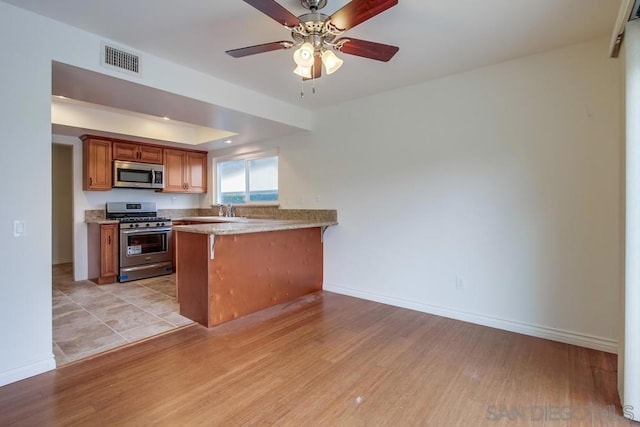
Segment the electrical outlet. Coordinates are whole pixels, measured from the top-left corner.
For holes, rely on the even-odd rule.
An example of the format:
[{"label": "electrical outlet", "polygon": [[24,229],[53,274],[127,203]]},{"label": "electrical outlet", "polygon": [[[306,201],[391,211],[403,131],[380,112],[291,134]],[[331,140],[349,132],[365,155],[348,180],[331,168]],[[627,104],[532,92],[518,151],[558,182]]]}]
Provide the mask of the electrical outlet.
[{"label": "electrical outlet", "polygon": [[21,237],[26,235],[26,225],[25,221],[21,220],[14,220],[13,223],[13,236],[16,237]]}]

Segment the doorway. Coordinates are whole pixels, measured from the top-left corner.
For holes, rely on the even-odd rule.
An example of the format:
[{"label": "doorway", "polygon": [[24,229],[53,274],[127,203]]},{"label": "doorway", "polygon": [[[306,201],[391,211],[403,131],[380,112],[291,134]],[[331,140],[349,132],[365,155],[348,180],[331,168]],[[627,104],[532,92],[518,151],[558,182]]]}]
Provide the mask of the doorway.
[{"label": "doorway", "polygon": [[52,187],[52,263],[55,265],[72,263],[73,259],[73,147],[69,145],[55,144],[52,144],[52,177],[51,181]]}]

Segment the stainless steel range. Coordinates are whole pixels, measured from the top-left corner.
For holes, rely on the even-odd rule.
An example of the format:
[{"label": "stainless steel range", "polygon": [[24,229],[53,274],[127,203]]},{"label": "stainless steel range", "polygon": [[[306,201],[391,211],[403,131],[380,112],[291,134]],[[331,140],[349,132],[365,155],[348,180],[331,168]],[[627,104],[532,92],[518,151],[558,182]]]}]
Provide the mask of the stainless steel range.
[{"label": "stainless steel range", "polygon": [[119,219],[119,238],[120,242],[119,259],[120,270],[118,280],[123,282],[168,274],[172,274],[172,219],[158,217],[155,202],[112,202],[106,204],[106,219]]}]

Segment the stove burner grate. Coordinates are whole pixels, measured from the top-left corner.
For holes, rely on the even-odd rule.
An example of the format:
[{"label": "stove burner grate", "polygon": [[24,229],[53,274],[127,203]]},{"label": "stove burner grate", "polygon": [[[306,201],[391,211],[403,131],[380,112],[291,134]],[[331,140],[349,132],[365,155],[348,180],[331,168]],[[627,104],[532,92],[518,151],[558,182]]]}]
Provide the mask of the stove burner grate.
[{"label": "stove burner grate", "polygon": [[129,223],[142,222],[150,222],[157,221],[162,222],[162,221],[166,222],[171,220],[169,218],[159,217],[126,217],[124,218],[119,218],[117,219],[121,222]]}]

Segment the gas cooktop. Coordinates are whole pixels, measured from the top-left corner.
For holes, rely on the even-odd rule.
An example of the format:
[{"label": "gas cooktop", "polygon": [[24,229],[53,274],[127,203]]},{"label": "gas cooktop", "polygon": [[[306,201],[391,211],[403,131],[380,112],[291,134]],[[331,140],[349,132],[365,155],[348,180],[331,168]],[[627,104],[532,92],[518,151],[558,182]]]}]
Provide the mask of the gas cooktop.
[{"label": "gas cooktop", "polygon": [[133,217],[127,217],[115,218],[113,219],[117,219],[121,222],[131,223],[132,222],[142,222],[163,221],[161,222],[171,221],[171,219],[170,218],[151,216],[141,216],[139,217],[135,216]]},{"label": "gas cooktop", "polygon": [[106,218],[117,220],[121,223],[121,228],[142,228],[163,227],[172,226],[171,219],[157,216],[157,208],[155,202],[110,202],[106,204]]}]

